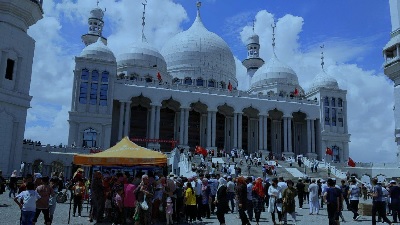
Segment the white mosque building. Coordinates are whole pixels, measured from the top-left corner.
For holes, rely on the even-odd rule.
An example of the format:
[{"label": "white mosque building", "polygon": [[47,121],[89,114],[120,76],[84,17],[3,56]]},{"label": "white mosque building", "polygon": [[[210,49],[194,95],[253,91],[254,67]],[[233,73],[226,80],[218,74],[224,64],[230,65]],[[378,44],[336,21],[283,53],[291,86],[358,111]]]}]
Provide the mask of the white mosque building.
[{"label": "white mosque building", "polygon": [[[251,83],[248,91],[239,91],[235,61],[231,50],[225,41],[216,34],[208,30],[202,21],[198,4],[198,13],[191,27],[170,39],[160,51],[147,42],[143,34],[142,41],[134,44],[126,53],[116,56],[107,46],[107,40],[102,34],[104,23],[104,11],[98,7],[91,10],[88,22],[88,33],[81,36],[86,48],[75,59],[71,110],[69,114],[69,134],[68,145],[75,148],[62,149],[65,153],[84,152],[94,148],[106,149],[126,136],[134,140],[140,145],[156,150],[169,151],[173,141],[181,148],[192,149],[197,145],[216,150],[244,149],[247,153],[258,152],[271,152],[277,157],[303,155],[312,158],[321,159],[326,157],[325,150],[330,147],[334,154],[328,160],[344,163],[348,160],[350,136],[348,131],[346,90],[340,89],[336,80],[321,68],[309,89],[305,89],[300,85],[296,72],[283,62],[274,54],[272,58],[259,58],[259,36],[254,33],[247,40],[248,57],[242,61]],[[21,32],[21,14],[14,12],[15,8],[0,8],[0,19],[13,12],[13,19],[19,23],[0,23],[0,27],[6,26],[30,41],[23,46],[29,47],[30,51],[20,51],[14,36],[3,36],[0,46],[0,152],[7,157],[0,158],[0,168],[8,174],[22,162],[26,162],[25,171],[32,171],[43,165],[46,171],[61,170],[71,166],[71,158],[61,154],[53,154],[50,146],[21,146],[26,117],[26,111],[29,106],[29,83],[22,76],[30,78],[34,44],[26,33],[27,28],[41,18],[42,10],[40,3],[37,8],[31,7],[24,11],[35,11],[34,16],[23,25],[25,32]],[[0,0],[0,5],[14,6],[18,4],[11,0]],[[40,1],[22,0],[19,8],[26,4],[36,4]],[[18,100],[11,103],[9,95]],[[15,105],[21,100],[21,106]]]},{"label": "white mosque building", "polygon": [[339,162],[348,162],[350,134],[348,134],[346,90],[340,89],[336,80],[322,69],[315,79],[310,89],[306,91],[300,85],[295,71],[275,56],[269,59],[261,59],[259,55],[259,36],[254,33],[247,41],[248,56],[243,62],[252,85],[248,91],[239,91],[234,57],[230,48],[222,38],[207,29],[202,21],[199,6],[198,13],[191,27],[169,39],[160,52],[142,37],[142,41],[131,46],[130,51],[116,57],[107,46],[107,40],[102,35],[104,23],[104,12],[99,8],[92,9],[88,20],[89,32],[81,37],[86,46],[75,60],[75,64],[71,110],[69,114],[69,145],[108,148],[125,136],[138,141],[138,144],[157,150],[170,150],[170,144],[164,142],[175,139],[180,147],[188,149],[199,145],[209,149],[243,149],[249,153],[261,151],[267,151],[279,156],[305,155],[311,158],[325,158],[325,149],[329,146],[333,151],[333,160]]}]

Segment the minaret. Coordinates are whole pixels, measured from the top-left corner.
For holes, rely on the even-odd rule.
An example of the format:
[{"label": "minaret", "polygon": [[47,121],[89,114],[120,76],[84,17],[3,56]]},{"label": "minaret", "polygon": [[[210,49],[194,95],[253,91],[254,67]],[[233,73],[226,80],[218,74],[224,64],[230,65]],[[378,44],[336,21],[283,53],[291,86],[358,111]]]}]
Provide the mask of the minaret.
[{"label": "minaret", "polygon": [[91,10],[90,15],[88,19],[88,24],[89,26],[88,33],[81,36],[81,38],[85,45],[87,46],[91,44],[96,42],[100,36],[102,41],[106,46],[107,44],[107,39],[102,36],[103,26],[104,28],[104,23],[103,19],[105,10],[104,11],[98,6],[99,4],[99,0],[97,0],[97,7]]},{"label": "minaret", "polygon": [[259,52],[260,46],[259,41],[259,37],[254,31],[254,20],[253,23],[253,34],[247,39],[247,43],[246,44],[248,52],[247,57],[246,59],[242,61],[242,63],[247,69],[247,74],[249,77],[249,79],[251,79],[255,72],[264,64],[264,60],[259,57]]},{"label": "minaret", "polygon": [[391,21],[392,28],[391,37],[390,41],[386,45],[383,50],[383,53],[385,61],[383,65],[385,75],[389,78],[394,82],[394,108],[395,130],[395,141],[397,144],[397,161],[400,162],[400,56],[400,0],[389,0],[390,7]]},{"label": "minaret", "polygon": [[43,13],[42,6],[42,1],[36,0],[0,0],[0,35],[1,39],[0,44],[0,104],[0,169],[6,175],[10,174],[15,169],[20,168],[21,162],[22,151],[27,112],[32,98],[29,94],[32,72],[32,65],[34,56],[35,42],[27,33],[28,28],[33,25],[42,18]]}]

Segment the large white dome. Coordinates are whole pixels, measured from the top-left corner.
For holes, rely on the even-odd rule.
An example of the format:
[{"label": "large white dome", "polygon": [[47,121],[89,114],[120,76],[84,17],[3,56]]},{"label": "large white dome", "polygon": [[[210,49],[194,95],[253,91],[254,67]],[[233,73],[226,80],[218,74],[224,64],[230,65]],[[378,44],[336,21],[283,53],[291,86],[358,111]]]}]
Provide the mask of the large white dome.
[{"label": "large white dome", "polygon": [[220,37],[214,33],[207,30],[204,26],[198,13],[196,20],[189,29],[176,35],[166,43],[161,52],[165,59],[168,67],[168,71],[173,78],[183,79],[187,77],[194,79],[201,78],[205,80],[213,79],[217,82],[231,83],[233,87],[237,87],[236,68],[234,57],[227,43]]},{"label": "large white dome", "polygon": [[81,57],[98,60],[109,61],[115,62],[117,60],[116,59],[112,51],[101,41],[101,37],[99,37],[97,41],[85,47],[82,51],[80,55],[80,57]]},{"label": "large white dome", "polygon": [[164,81],[170,81],[171,79],[167,72],[167,65],[164,58],[156,48],[146,42],[142,41],[143,42],[136,42],[132,45],[130,53],[124,53],[118,56],[117,65],[118,71],[122,71],[129,70],[128,72],[132,73],[136,73],[142,76],[149,75],[155,79],[159,71]]},{"label": "large white dome", "polygon": [[299,86],[298,78],[295,72],[290,67],[283,63],[279,61],[275,55],[271,59],[256,71],[251,80],[251,87],[253,88],[275,83],[288,85]]},{"label": "large white dome", "polygon": [[338,83],[336,79],[329,75],[323,70],[314,78],[310,91],[319,90],[317,89],[323,88],[332,89],[336,90],[339,89]]}]

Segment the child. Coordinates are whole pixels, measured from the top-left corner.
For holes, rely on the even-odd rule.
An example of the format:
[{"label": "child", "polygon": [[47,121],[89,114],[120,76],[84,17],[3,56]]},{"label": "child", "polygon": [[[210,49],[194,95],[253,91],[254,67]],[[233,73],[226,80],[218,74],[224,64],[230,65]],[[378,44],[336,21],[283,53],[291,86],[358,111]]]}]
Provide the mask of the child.
[{"label": "child", "polygon": [[166,217],[167,225],[172,224],[173,224],[172,216],[173,212],[173,203],[171,198],[169,196],[166,201],[167,202],[166,207]]},{"label": "child", "polygon": [[123,188],[119,188],[121,189],[118,189],[116,194],[114,198],[115,207],[114,210],[114,223],[111,225],[118,225],[122,224],[123,218],[123,199],[122,197],[124,192]]},{"label": "child", "polygon": [[[22,217],[21,224],[24,225],[31,225],[33,224],[33,220],[36,212],[36,201],[42,197],[35,191],[34,184],[33,182],[28,182],[26,186],[27,190],[22,192],[15,197],[14,200],[17,203],[21,210],[21,219]],[[21,203],[21,199],[23,203],[22,205]]]}]

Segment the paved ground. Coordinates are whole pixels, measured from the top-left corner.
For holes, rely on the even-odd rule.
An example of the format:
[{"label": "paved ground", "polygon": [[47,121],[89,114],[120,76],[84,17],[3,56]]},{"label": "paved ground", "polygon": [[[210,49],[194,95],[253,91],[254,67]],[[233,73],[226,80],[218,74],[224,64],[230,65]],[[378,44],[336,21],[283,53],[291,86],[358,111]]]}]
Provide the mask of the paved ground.
[{"label": "paved ground", "polygon": [[[0,195],[0,225],[14,225],[19,224],[19,219],[20,213],[17,206],[12,199],[8,198],[8,193],[6,194]],[[307,203],[303,209],[297,209],[297,225],[313,225],[328,224],[326,210],[324,209],[320,211],[320,215],[308,215],[308,206]],[[58,204],[55,213],[54,225],[61,225],[68,224],[68,218],[69,204]],[[358,225],[371,224],[371,217],[364,216],[363,215],[359,221],[353,221],[351,212],[345,210],[343,214],[347,222],[340,224],[349,225]],[[81,217],[71,217],[70,224],[74,225],[91,224],[87,219],[88,214],[86,210],[86,204]],[[227,214],[226,217],[227,224],[232,225],[237,225],[241,224],[236,213],[232,214]],[[272,224],[270,215],[266,213],[262,213],[261,217],[262,219],[260,224]],[[204,219],[203,224],[219,224],[215,215],[211,215],[211,219]],[[39,219],[37,224],[43,224],[43,215]],[[288,224],[294,224],[289,215]],[[102,223],[102,225],[110,225],[110,223]],[[255,225],[255,222],[250,223]],[[393,219],[390,216],[389,219]]]}]

